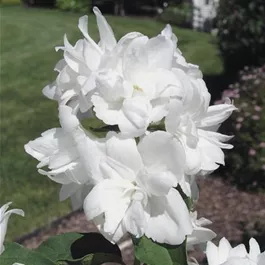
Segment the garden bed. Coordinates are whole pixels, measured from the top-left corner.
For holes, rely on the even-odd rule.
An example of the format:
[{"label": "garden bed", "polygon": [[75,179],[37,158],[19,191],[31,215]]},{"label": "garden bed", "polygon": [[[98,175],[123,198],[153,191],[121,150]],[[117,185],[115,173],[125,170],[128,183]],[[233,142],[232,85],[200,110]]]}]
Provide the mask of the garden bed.
[{"label": "garden bed", "polygon": [[[246,242],[250,236],[255,236],[259,234],[258,240],[263,251],[265,249],[264,240],[265,232],[265,228],[263,223],[263,231],[258,231],[263,222],[265,222],[265,193],[252,193],[241,191],[225,182],[220,178],[213,176],[208,178],[199,180],[200,192],[200,198],[196,207],[198,214],[213,221],[213,224],[209,227],[216,232],[217,236],[214,241],[217,242],[220,238],[225,237],[230,241],[235,244]],[[53,222],[47,226],[33,232],[18,239],[18,242],[29,248],[36,248],[40,243],[48,238],[48,237],[66,232],[94,232],[95,228],[93,224],[87,221],[82,211],[75,211]],[[131,250],[128,246],[124,252],[129,262],[132,258],[132,254]],[[261,223],[258,228],[257,223]],[[193,253],[198,257],[198,253]]]}]

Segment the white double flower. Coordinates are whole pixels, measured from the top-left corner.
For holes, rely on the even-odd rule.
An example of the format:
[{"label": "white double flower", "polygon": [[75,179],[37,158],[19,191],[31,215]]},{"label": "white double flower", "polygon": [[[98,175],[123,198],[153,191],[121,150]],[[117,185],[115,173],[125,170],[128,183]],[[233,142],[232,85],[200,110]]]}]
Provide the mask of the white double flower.
[{"label": "white double flower", "polygon": [[[183,166],[185,158],[181,144],[167,132],[159,131],[150,134],[142,139],[137,145],[135,139],[125,137],[120,134],[110,132],[106,138],[97,140],[84,131],[75,115],[71,114],[72,108],[65,106],[61,106],[59,111],[62,128],[53,129],[46,132],[39,138],[28,143],[25,147],[26,151],[40,161],[38,167],[48,166],[49,171],[39,170],[41,174],[45,174],[55,181],[63,184],[64,198],[85,189],[87,196],[84,203],[84,209],[88,219],[93,219],[102,233],[109,239],[114,242],[118,241],[127,231],[138,237],[145,235],[159,242],[173,244],[179,244],[184,240],[186,235],[192,233],[192,228],[189,216],[189,212],[184,201],[175,188],[184,175]],[[81,196],[78,206],[85,199]]]},{"label": "white double flower", "polygon": [[[189,211],[183,199],[175,187],[180,186],[187,195],[195,199],[199,196],[195,177],[199,174],[209,173],[225,162],[222,148],[233,147],[225,142],[231,138],[216,132],[219,126],[231,113],[236,108],[231,104],[224,104],[217,106],[209,106],[210,96],[197,66],[187,63],[177,47],[177,39],[169,25],[156,37],[150,38],[138,32],[133,32],[126,35],[117,42],[109,25],[98,9],[94,8],[101,42],[97,43],[89,36],[87,29],[87,16],[80,18],[79,28],[85,37],[72,46],[65,37],[64,46],[58,48],[64,50],[64,58],[54,67],[59,73],[55,82],[44,88],[43,93],[50,98],[57,100],[59,104],[59,116],[61,127],[46,131],[38,138],[25,145],[25,150],[41,162],[38,164],[39,172],[62,184],[60,199],[72,198],[73,206],[77,208],[83,205],[87,217],[94,220],[100,231],[111,241],[116,243],[127,231],[138,237],[145,235],[155,241],[174,245],[182,243],[187,235],[191,245],[209,240],[214,236],[213,231],[199,227],[206,222],[189,215]],[[118,125],[119,133],[109,132],[105,138],[97,138],[82,127],[79,120],[91,114],[107,126]]]}]

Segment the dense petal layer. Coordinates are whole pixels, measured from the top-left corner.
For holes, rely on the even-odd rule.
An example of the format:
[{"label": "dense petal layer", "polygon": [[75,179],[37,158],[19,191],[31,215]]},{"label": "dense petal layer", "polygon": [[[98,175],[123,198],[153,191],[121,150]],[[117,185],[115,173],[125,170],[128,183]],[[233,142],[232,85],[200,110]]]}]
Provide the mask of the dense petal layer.
[{"label": "dense petal layer", "polygon": [[121,179],[119,180],[113,180],[107,179],[97,184],[87,196],[84,201],[84,209],[86,216],[88,220],[92,220],[104,214],[104,219],[103,217],[102,222],[97,225],[107,234],[104,235],[109,235],[109,240],[114,235],[120,224],[130,204],[130,197],[125,194],[126,190],[133,188],[133,185],[128,182]]},{"label": "dense petal layer", "polygon": [[133,98],[124,100],[122,108],[122,113],[119,120],[119,125],[118,123],[119,128],[122,133],[123,134],[128,137],[135,137],[140,136],[144,134],[149,124],[150,120],[151,105],[147,99],[143,97],[135,97]]},{"label": "dense petal layer", "polygon": [[[138,151],[135,139],[125,138],[118,134],[110,132],[107,136],[108,139],[106,143],[106,155],[126,166],[132,170],[136,176],[143,166],[142,158],[141,157]],[[126,175],[122,177],[126,178]],[[126,152],[123,151],[126,150]]]}]

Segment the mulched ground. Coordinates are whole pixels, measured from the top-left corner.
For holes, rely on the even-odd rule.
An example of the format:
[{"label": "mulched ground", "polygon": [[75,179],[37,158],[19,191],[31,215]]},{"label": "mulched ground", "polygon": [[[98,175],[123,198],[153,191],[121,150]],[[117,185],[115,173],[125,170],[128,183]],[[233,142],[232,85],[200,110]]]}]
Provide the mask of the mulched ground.
[{"label": "mulched ground", "polygon": [[[265,232],[265,194],[252,193],[241,191],[220,179],[220,178],[214,177],[199,180],[200,193],[200,197],[196,207],[200,218],[202,216],[211,220],[213,223],[210,227],[218,236],[214,241],[216,242],[224,236],[230,241],[237,244],[244,241],[246,233],[247,232],[252,236],[258,235],[258,229],[263,225],[263,232]],[[76,211],[52,223],[46,227],[35,231],[34,232],[19,239],[18,242],[29,248],[34,248],[49,237],[58,234],[66,232],[85,232],[96,231],[96,230],[93,224],[86,221],[84,214],[80,211]],[[122,244],[123,254],[128,264],[132,264],[133,257],[132,250],[128,241],[125,239]],[[192,254],[200,260],[202,259],[202,255],[196,252]],[[258,222],[260,226],[256,226]],[[261,248],[265,248],[264,244]]]}]

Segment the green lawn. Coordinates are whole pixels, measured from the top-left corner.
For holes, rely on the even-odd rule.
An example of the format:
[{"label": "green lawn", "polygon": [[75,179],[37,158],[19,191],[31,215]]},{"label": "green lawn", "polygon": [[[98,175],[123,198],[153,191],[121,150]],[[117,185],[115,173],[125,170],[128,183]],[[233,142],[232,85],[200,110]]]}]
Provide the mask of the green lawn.
[{"label": "green lawn", "polygon": [[[56,104],[42,96],[41,89],[56,77],[52,70],[55,64],[62,54],[54,52],[54,46],[62,44],[63,36],[66,32],[70,40],[75,41],[81,36],[77,28],[79,14],[65,13],[55,10],[28,9],[18,6],[1,6],[1,73],[1,125],[1,186],[0,205],[8,201],[13,201],[13,206],[24,209],[26,214],[25,218],[12,216],[9,226],[8,239],[13,239],[43,225],[57,217],[66,213],[70,210],[69,203],[58,203],[58,190],[59,186],[50,181],[45,177],[38,174],[36,170],[37,162],[25,153],[23,146],[26,142],[39,136],[41,132],[58,125]],[[217,49],[212,36],[205,34],[182,29],[173,28],[179,39],[179,45],[187,59],[194,63],[200,64],[201,68],[206,75],[219,74],[222,70],[222,64],[217,54]],[[118,38],[129,31],[140,31],[148,35],[156,35],[165,26],[153,20],[129,18],[107,17]],[[94,16],[90,15],[89,31],[93,37],[98,38]]]},{"label": "green lawn", "polygon": [[17,5],[21,3],[21,1],[19,0],[0,0],[0,4],[9,5]]}]

